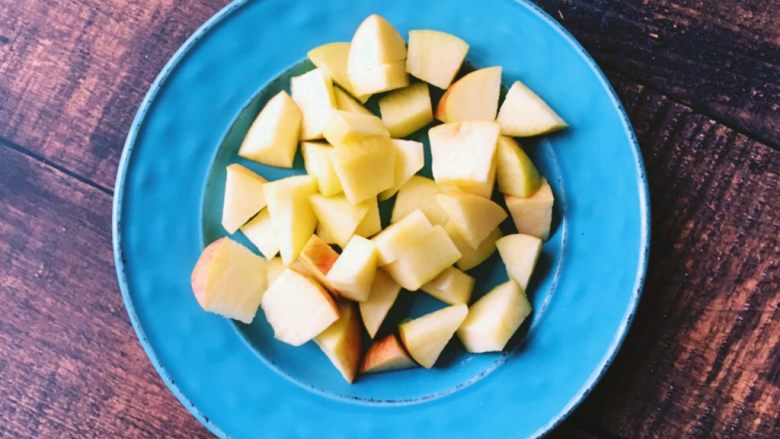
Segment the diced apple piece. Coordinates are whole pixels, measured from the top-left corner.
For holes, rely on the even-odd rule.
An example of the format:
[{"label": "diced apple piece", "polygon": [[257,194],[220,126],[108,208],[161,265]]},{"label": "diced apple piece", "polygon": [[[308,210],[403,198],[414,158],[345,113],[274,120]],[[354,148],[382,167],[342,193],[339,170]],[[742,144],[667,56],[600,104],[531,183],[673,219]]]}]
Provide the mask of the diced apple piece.
[{"label": "diced apple piece", "polygon": [[351,87],[347,70],[347,64],[350,48],[350,43],[346,42],[335,42],[323,45],[309,51],[307,55],[310,61],[318,68],[324,71],[335,82],[345,90],[354,96],[361,102],[366,102],[371,95],[355,95]]},{"label": "diced apple piece", "polygon": [[302,119],[302,113],[292,98],[285,91],[281,91],[271,98],[252,123],[239,149],[238,155],[248,159],[272,166],[287,168],[291,168],[294,158],[301,129]]},{"label": "diced apple piece", "polygon": [[396,154],[394,186],[380,194],[380,199],[387,200],[397,193],[403,185],[419,171],[424,167],[424,145],[420,142],[408,140],[396,139],[392,139]]},{"label": "diced apple piece", "polygon": [[395,152],[390,138],[378,137],[371,137],[359,142],[337,147],[333,156],[334,167],[338,176],[345,194],[350,203],[356,204],[375,196],[394,185],[394,176]]},{"label": "diced apple piece", "polygon": [[460,69],[470,46],[463,40],[448,33],[432,30],[411,30],[409,34],[406,67],[408,73],[441,89],[447,89]]},{"label": "diced apple piece", "polygon": [[299,346],[311,340],[325,330],[339,318],[339,310],[336,304],[324,288],[319,285],[316,281],[290,268],[286,268],[277,277],[264,294],[262,300],[262,306],[267,320],[274,331],[275,338],[290,345]]},{"label": "diced apple piece", "polygon": [[468,122],[449,123],[437,126],[429,130],[429,135],[432,158],[432,168],[434,179],[440,185],[454,185],[465,191],[488,197],[492,191],[496,167],[496,148],[499,131],[498,125],[494,122],[476,121],[466,121]]},{"label": "diced apple piece", "polygon": [[264,178],[239,164],[232,164],[226,167],[226,178],[222,218],[222,225],[229,233],[233,233],[237,230],[258,212],[266,206],[266,201],[262,187],[267,182]]},{"label": "diced apple piece", "polygon": [[416,209],[399,221],[390,225],[372,239],[377,249],[378,263],[381,266],[386,265],[395,261],[412,245],[429,235],[433,228],[431,223],[420,209]]},{"label": "diced apple piece", "polygon": [[472,248],[453,224],[451,221],[445,225],[445,229],[456,246],[462,255],[456,264],[458,268],[465,271],[475,267],[479,265],[486,260],[495,252],[496,248],[495,242],[503,236],[501,230],[497,228],[486,238],[480,244],[476,249]]},{"label": "diced apple piece", "polygon": [[305,274],[309,274],[317,280],[329,291],[337,297],[342,297],[341,293],[327,281],[326,276],[340,255],[316,234],[312,236],[302,250],[297,261],[305,268]]},{"label": "diced apple piece", "polygon": [[447,212],[450,220],[455,228],[473,249],[478,248],[481,242],[491,234],[508,216],[501,206],[487,198],[464,192],[447,192],[436,195],[440,206]]},{"label": "diced apple piece", "polygon": [[505,196],[505,201],[512,217],[518,232],[519,233],[535,236],[543,240],[548,239],[551,226],[554,198],[552,190],[548,182],[543,178],[541,186],[531,197],[524,198],[508,195]]},{"label": "diced apple piece", "polygon": [[541,187],[542,180],[539,173],[531,160],[521,147],[514,139],[504,136],[500,136],[497,145],[497,175],[499,191],[503,193],[523,197],[528,197],[534,194]]},{"label": "diced apple piece", "polygon": [[393,137],[404,137],[411,134],[427,125],[433,121],[433,115],[430,96],[427,83],[419,82],[398,90],[393,91],[380,98],[379,107],[383,122]]},{"label": "diced apple piece", "polygon": [[515,281],[511,280],[505,283],[497,286],[477,301],[470,307],[468,315],[459,328],[457,334],[467,351],[474,353],[495,352],[503,350],[509,340],[532,310],[531,306],[524,292]]},{"label": "diced apple piece", "polygon": [[374,343],[366,352],[361,365],[361,373],[374,373],[386,371],[406,369],[417,367],[417,365],[407,353],[399,341],[395,334],[391,334]]},{"label": "diced apple piece", "polygon": [[350,73],[350,78],[353,83],[353,89],[357,92],[371,94],[379,93],[405,87],[409,85],[409,81],[408,76],[405,70],[405,61],[400,61],[393,63],[354,71]]},{"label": "diced apple piece", "polygon": [[468,314],[468,307],[463,304],[446,307],[399,325],[399,334],[404,346],[415,361],[425,368],[431,368]]},{"label": "diced apple piece", "polygon": [[333,165],[332,158],[334,148],[326,143],[314,142],[302,142],[301,147],[304,160],[304,164],[307,174],[313,176],[317,181],[319,192],[327,196],[336,195],[342,191],[341,185]]},{"label": "diced apple piece", "polygon": [[323,228],[321,223],[318,223],[316,230],[316,235],[318,235],[324,241],[329,244],[337,244],[335,239],[331,236],[328,234],[327,230]]},{"label": "diced apple piece", "polygon": [[279,275],[286,267],[280,257],[277,256],[267,260],[267,285],[270,287]]},{"label": "diced apple piece", "polygon": [[267,183],[263,187],[273,227],[276,232],[283,262],[288,265],[296,259],[300,251],[313,233],[317,223],[316,217],[309,201],[309,197],[317,191],[316,181],[313,177],[300,175],[286,178]]},{"label": "diced apple piece", "polygon": [[354,234],[356,229],[365,217],[371,205],[369,200],[353,205],[342,195],[328,197],[318,194],[313,194],[309,199],[322,231],[334,240],[336,244],[343,248]]},{"label": "diced apple piece", "polygon": [[494,121],[497,113],[502,71],[501,67],[489,67],[472,72],[462,77],[450,86],[439,101],[436,111],[435,117],[444,122],[473,121]]},{"label": "diced apple piece", "polygon": [[437,299],[451,305],[462,304],[468,304],[470,298],[475,284],[475,279],[471,276],[453,267],[449,267],[434,279],[421,287],[422,290]]},{"label": "diced apple piece", "polygon": [[292,97],[302,113],[301,140],[310,140],[322,138],[324,129],[331,110],[336,108],[336,103],[331,78],[318,68],[298,76],[291,78],[291,87]]},{"label": "diced apple piece", "polygon": [[539,238],[533,236],[521,234],[507,235],[496,241],[497,248],[510,278],[517,282],[524,291],[526,290],[531,276],[541,252],[542,242]]},{"label": "diced apple piece", "polygon": [[538,96],[531,90],[519,81],[515,81],[510,88],[500,109],[497,119],[503,135],[515,137],[528,137],[553,132],[567,127],[566,122],[562,119]]},{"label": "diced apple piece", "polygon": [[339,87],[334,87],[334,94],[336,101],[337,108],[340,110],[367,115],[373,115],[373,113],[367,109],[346,92]]},{"label": "diced apple piece", "polygon": [[412,291],[418,290],[421,286],[432,280],[448,267],[455,263],[462,256],[444,229],[438,225],[433,227],[429,234],[408,247],[394,262],[384,266],[385,271],[397,282],[406,289]]},{"label": "diced apple piece", "polygon": [[497,160],[494,160],[492,166],[488,172],[488,177],[487,181],[481,182],[472,181],[470,182],[461,181],[457,183],[447,182],[440,184],[440,186],[443,192],[456,191],[462,191],[472,193],[487,198],[492,198],[493,190],[494,189],[496,176]]},{"label": "diced apple piece", "polygon": [[338,110],[332,110],[327,120],[324,130],[324,136],[330,143],[337,146],[341,146],[351,142],[357,142],[369,137],[377,136],[382,137],[390,137],[388,130],[383,123],[381,119],[373,115],[368,115]]},{"label": "diced apple piece", "polygon": [[338,305],[340,314],[339,319],[324,331],[315,337],[314,341],[327,356],[348,383],[352,383],[356,377],[360,362],[362,337],[360,325],[355,304],[351,302],[343,302]]},{"label": "diced apple piece", "polygon": [[267,261],[240,244],[224,236],[213,242],[203,250],[192,272],[191,283],[195,297],[203,309],[247,324],[251,323],[261,302],[267,283]]},{"label": "diced apple piece", "polygon": [[395,281],[380,268],[376,272],[375,278],[369,295],[367,300],[359,303],[360,311],[362,317],[363,323],[371,338],[375,336],[381,325],[398,296],[401,288]]},{"label": "diced apple piece", "polygon": [[354,234],[362,237],[369,238],[380,232],[382,230],[380,213],[377,199],[373,197],[360,203],[359,205],[368,205],[367,212],[363,219],[355,230]]},{"label": "diced apple piece", "polygon": [[391,223],[396,223],[415,210],[419,208],[433,225],[444,225],[448,222],[448,217],[446,213],[438,204],[435,195],[441,192],[441,189],[437,183],[430,179],[419,175],[415,175],[410,178],[401,188],[397,194],[391,217]]},{"label": "diced apple piece", "polygon": [[376,274],[376,250],[374,244],[369,240],[359,236],[354,236],[346,246],[326,276],[326,280],[346,298],[360,302],[367,300],[371,292],[371,288]]},{"label": "diced apple piece", "polygon": [[250,221],[240,228],[241,232],[249,239],[266,258],[273,258],[279,251],[279,244],[277,236],[270,219],[270,214],[268,209],[263,209]]}]

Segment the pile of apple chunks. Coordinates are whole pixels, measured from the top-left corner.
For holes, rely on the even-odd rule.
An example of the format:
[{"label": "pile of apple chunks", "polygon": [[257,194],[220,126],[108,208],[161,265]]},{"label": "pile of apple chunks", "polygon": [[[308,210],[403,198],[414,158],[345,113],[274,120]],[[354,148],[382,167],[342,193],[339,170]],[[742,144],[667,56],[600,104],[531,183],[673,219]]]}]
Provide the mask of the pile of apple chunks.
[{"label": "pile of apple chunks", "polygon": [[[316,69],[291,79],[291,96],[282,90],[267,103],[249,129],[238,153],[241,157],[272,166],[290,168],[300,143],[307,173],[270,182],[240,164],[228,165],[222,224],[230,234],[240,229],[265,257],[224,236],[205,248],[192,274],[192,290],[203,309],[250,324],[260,305],[278,340],[297,347],[313,339],[349,383],[359,374],[422,366],[430,369],[455,333],[469,353],[501,351],[532,310],[524,292],[550,228],[553,199],[551,188],[513,137],[536,136],[566,127],[566,123],[543,101],[519,81],[512,84],[499,110],[501,66],[472,71],[453,83],[470,46],[451,34],[429,30],[409,31],[408,46],[394,27],[381,16],[371,15],[360,24],[351,42],[325,44],[307,53]],[[373,340],[402,288],[411,292],[421,290],[450,306],[400,324],[396,333],[375,341],[365,353],[361,352],[363,326]],[[466,272],[485,261],[497,248],[511,278],[468,306],[476,280]],[[443,123],[428,129],[434,180],[416,174],[424,165],[423,143],[401,139],[434,122],[434,117]],[[496,182],[519,233],[503,236],[499,226],[508,216],[503,207],[490,199]],[[390,225],[382,230],[377,202],[396,197]],[[381,119],[361,105],[378,93]],[[434,113],[428,86],[446,90]]]}]

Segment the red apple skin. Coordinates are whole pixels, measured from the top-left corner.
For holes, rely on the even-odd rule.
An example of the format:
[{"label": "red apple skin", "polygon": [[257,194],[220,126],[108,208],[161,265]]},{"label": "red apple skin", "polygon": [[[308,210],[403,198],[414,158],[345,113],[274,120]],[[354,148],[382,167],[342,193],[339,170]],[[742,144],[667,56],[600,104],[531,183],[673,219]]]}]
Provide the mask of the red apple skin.
[{"label": "red apple skin", "polygon": [[316,279],[329,291],[337,298],[343,297],[339,291],[329,286],[324,280],[326,276],[340,255],[326,242],[316,235],[312,236],[302,250],[298,261],[307,272],[303,274],[312,275]]},{"label": "red apple skin", "polygon": [[221,246],[226,243],[228,239],[226,236],[213,242],[206,247],[200,255],[191,275],[191,285],[196,299],[201,307],[205,309],[206,303],[205,305],[206,282],[208,278],[208,268],[212,260]]},{"label": "red apple skin", "polygon": [[435,111],[435,115],[434,115],[436,119],[443,122],[447,122],[446,117],[446,105],[450,95],[452,88],[453,83],[445,92],[442,96],[438,103]]},{"label": "red apple skin", "polygon": [[[410,368],[415,367],[416,364],[407,353],[399,341],[395,334],[391,334],[376,342],[367,350],[361,365],[361,373],[369,373]],[[387,361],[388,358],[393,359],[389,365],[382,366],[378,365],[383,361]]]}]

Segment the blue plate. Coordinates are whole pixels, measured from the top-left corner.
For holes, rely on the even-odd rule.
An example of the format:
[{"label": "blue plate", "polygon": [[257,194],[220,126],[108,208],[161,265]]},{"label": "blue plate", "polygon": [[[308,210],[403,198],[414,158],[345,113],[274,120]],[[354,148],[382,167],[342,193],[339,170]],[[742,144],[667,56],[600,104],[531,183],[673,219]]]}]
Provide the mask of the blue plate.
[{"label": "blue plate", "polygon": [[[211,19],[184,44],[157,78],[140,109],[128,137],[119,170],[114,208],[114,248],[119,281],[131,321],[148,356],[172,392],[209,430],[222,437],[537,437],[558,424],[592,388],[618,350],[637,304],[645,272],[649,241],[649,206],[645,176],[636,140],[617,98],[597,66],[571,36],[533,4],[506,0],[421,1],[304,1],[266,0],[234,2]],[[330,41],[348,41],[359,22],[373,12],[385,16],[405,35],[409,29],[428,28],[455,33],[471,44],[467,62],[475,66],[503,65],[505,85],[520,78],[551,104],[572,127],[559,134],[522,142],[556,192],[554,229],[528,291],[535,313],[502,354],[469,355],[453,340],[434,370],[417,369],[362,377],[348,386],[314,344],[293,348],[275,341],[261,312],[251,325],[241,325],[200,310],[190,290],[189,275],[204,245],[225,234],[219,225],[225,164],[243,162],[271,180],[303,171],[299,157],[294,170],[281,170],[246,162],[236,156],[238,145],[253,117],[276,90],[288,87],[288,77],[312,67],[304,60],[307,50]],[[392,320],[443,306],[422,294],[404,293],[392,312]],[[507,276],[496,255],[476,270],[478,297]]]}]

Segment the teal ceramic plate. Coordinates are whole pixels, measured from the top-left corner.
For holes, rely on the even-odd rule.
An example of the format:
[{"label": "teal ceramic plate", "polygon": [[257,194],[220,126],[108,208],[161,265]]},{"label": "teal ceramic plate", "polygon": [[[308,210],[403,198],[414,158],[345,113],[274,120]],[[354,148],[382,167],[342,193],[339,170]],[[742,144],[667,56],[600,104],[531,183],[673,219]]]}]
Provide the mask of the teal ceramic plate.
[{"label": "teal ceramic plate", "polygon": [[[131,321],[148,356],[173,393],[209,429],[220,437],[537,437],[558,424],[592,388],[613,358],[625,334],[638,301],[646,266],[649,238],[647,187],[640,152],[623,110],[602,73],[572,37],[533,4],[508,0],[366,1],[264,0],[232,3],[198,30],[174,56],[154,83],[138,113],[127,140],[118,175],[114,211],[114,248],[119,281]],[[311,68],[304,58],[307,50],[330,41],[348,41],[359,22],[373,12],[385,16],[405,35],[409,29],[428,28],[454,33],[471,44],[467,62],[478,67],[502,65],[505,84],[519,78],[546,99],[572,126],[563,133],[523,142],[557,195],[553,232],[528,291],[535,311],[503,354],[469,355],[453,340],[435,368],[371,375],[348,386],[313,343],[295,349],[275,341],[261,312],[251,325],[240,325],[200,310],[189,287],[190,272],[203,246],[225,233],[219,226],[225,164],[243,162],[271,180],[302,171],[299,157],[294,170],[280,170],[246,162],[236,156],[238,144],[252,118],[274,91],[287,87],[289,75]],[[405,293],[393,310],[394,319],[443,306],[422,294]],[[507,277],[496,255],[477,271],[477,297]]]}]

